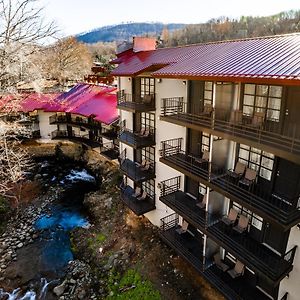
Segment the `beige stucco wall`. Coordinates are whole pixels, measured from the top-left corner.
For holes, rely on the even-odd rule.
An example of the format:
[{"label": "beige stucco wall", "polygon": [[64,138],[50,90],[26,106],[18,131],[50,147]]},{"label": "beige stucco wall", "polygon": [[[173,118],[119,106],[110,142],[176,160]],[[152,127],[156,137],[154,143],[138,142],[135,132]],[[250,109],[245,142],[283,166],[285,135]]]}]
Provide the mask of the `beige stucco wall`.
[{"label": "beige stucco wall", "polygon": [[279,289],[279,295],[278,299],[282,299],[281,298],[287,291],[288,293],[288,300],[298,300],[300,297],[300,242],[300,232],[299,227],[295,226],[291,229],[287,248],[287,251],[291,249],[296,245],[298,245],[298,246],[294,260],[294,266],[288,278],[287,277],[281,281]]}]

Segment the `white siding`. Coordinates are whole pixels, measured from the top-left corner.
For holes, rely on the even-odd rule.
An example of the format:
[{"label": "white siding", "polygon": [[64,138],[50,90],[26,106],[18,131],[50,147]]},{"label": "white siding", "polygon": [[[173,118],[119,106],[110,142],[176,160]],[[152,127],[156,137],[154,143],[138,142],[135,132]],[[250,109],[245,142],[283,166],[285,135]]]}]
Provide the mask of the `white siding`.
[{"label": "white siding", "polygon": [[282,299],[281,298],[287,291],[288,293],[288,300],[299,300],[300,296],[300,286],[299,282],[300,276],[300,233],[299,227],[295,226],[291,229],[287,247],[287,251],[291,249],[296,245],[298,245],[295,256],[293,269],[290,273],[288,279],[287,277],[282,280],[280,284],[279,291],[279,295],[278,299]]}]

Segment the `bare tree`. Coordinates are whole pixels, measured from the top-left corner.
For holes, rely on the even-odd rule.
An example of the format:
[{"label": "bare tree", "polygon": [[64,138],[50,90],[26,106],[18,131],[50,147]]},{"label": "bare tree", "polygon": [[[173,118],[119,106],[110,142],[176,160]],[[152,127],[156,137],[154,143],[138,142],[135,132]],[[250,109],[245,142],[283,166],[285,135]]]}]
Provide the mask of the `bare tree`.
[{"label": "bare tree", "polygon": [[68,80],[76,80],[74,81],[82,80],[85,75],[89,74],[91,69],[92,63],[92,57],[86,45],[77,41],[75,37],[69,37],[67,38],[58,40],[56,43],[44,50],[44,54],[42,59],[44,74],[45,77],[51,79],[56,79],[63,87]]},{"label": "bare tree", "polygon": [[[20,199],[20,191],[26,172],[31,165],[30,159],[25,150],[21,145],[19,137],[27,134],[26,129],[16,122],[9,119],[9,114],[20,112],[20,101],[21,97],[16,94],[16,85],[22,78],[22,73],[29,77],[32,69],[31,57],[34,54],[41,50],[41,45],[48,38],[53,36],[56,31],[54,24],[45,22],[42,16],[42,8],[38,7],[39,0],[0,0],[0,90],[2,94],[0,100],[0,111],[2,107],[2,113],[0,117],[0,195],[12,199],[17,207]],[[11,97],[4,94],[6,92],[10,92]]]},{"label": "bare tree", "polygon": [[56,33],[56,28],[53,22],[48,23],[44,21],[42,14],[44,9],[38,6],[38,0],[0,0],[0,86],[1,90],[11,90],[22,77],[22,73],[27,66],[31,66],[27,59],[34,53],[40,50],[39,44],[43,43],[48,38],[52,36]]},{"label": "bare tree", "polygon": [[12,200],[15,207],[18,208],[20,199],[22,183],[25,177],[26,172],[32,167],[32,163],[25,149],[21,147],[21,143],[17,136],[23,136],[27,134],[23,127],[21,127],[16,124],[9,124],[1,120],[0,121],[0,195]]}]

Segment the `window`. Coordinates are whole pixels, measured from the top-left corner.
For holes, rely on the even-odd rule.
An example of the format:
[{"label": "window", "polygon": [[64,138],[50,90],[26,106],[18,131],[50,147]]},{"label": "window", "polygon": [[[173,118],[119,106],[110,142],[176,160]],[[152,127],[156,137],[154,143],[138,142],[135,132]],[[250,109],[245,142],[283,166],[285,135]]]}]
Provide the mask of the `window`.
[{"label": "window", "polygon": [[271,180],[272,173],[274,162],[274,155],[272,154],[256,148],[241,144],[240,143],[238,154],[238,160],[243,163],[247,165],[250,169],[256,170],[260,177],[267,179],[267,180]]},{"label": "window", "polygon": [[142,190],[146,192],[148,196],[149,195],[152,198],[154,198],[155,192],[155,182],[152,178],[151,180],[146,181],[142,183]]},{"label": "window", "polygon": [[243,207],[239,204],[235,202],[233,202],[233,207],[238,213],[243,215],[249,218],[249,223],[253,226],[259,230],[262,230],[263,220],[263,218],[262,218],[256,214],[249,210]]},{"label": "window", "polygon": [[147,113],[143,112],[141,114],[141,127],[153,128],[154,130],[155,126],[155,114],[151,113]]},{"label": "window", "polygon": [[153,78],[148,77],[145,77],[141,78],[141,97],[143,98],[144,95],[151,95],[155,93],[155,79]]},{"label": "window", "polygon": [[270,121],[279,122],[282,94],[282,86],[259,85],[251,84],[244,84],[243,114],[253,117],[254,112],[263,112],[265,115],[265,119]]},{"label": "window", "polygon": [[156,162],[155,161],[155,148],[153,147],[147,147],[142,149],[142,157],[143,161],[145,159],[151,162],[152,163]]},{"label": "window", "polygon": [[202,131],[201,142],[201,152],[206,151],[210,152],[210,134],[203,132]]},{"label": "window", "polygon": [[207,81],[205,81],[204,88],[204,105],[207,104],[208,104],[212,105],[213,99],[213,82]]}]

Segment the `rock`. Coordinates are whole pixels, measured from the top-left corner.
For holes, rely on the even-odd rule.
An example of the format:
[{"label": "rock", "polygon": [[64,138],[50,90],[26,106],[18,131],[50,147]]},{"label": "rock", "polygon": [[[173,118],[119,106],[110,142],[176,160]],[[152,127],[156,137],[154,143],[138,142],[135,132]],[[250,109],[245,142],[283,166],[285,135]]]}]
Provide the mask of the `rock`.
[{"label": "rock", "polygon": [[79,300],[80,299],[81,300],[86,299],[86,291],[84,289],[80,289],[78,292],[77,296]]},{"label": "rock", "polygon": [[57,296],[59,297],[62,296],[65,290],[65,283],[63,282],[62,284],[57,286],[53,289],[53,293]]},{"label": "rock", "polygon": [[22,242],[17,244],[17,248],[22,248],[24,245]]},{"label": "rock", "polygon": [[76,284],[76,279],[75,281],[72,277],[69,282],[69,283],[73,285]]}]

